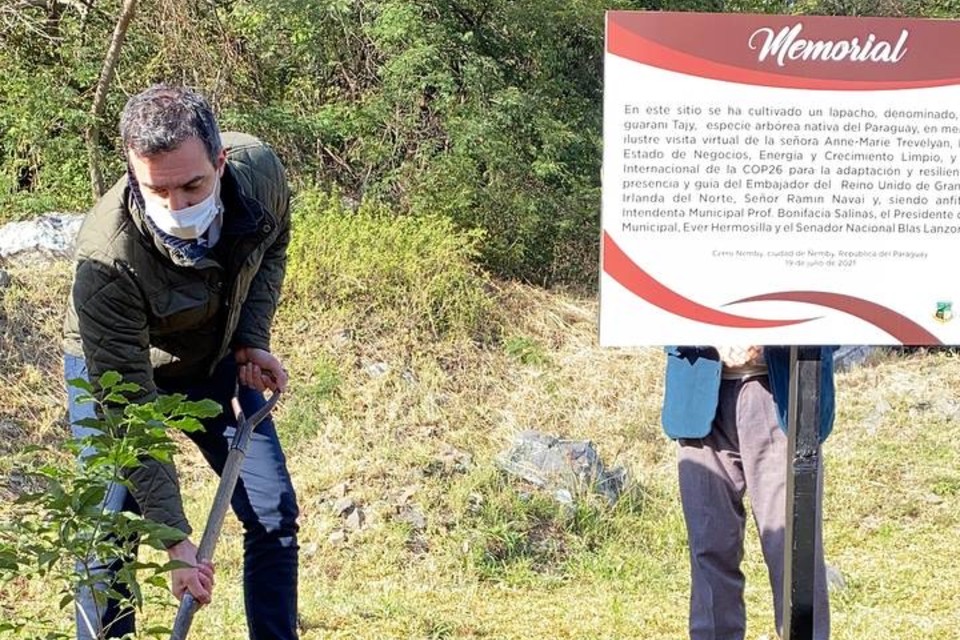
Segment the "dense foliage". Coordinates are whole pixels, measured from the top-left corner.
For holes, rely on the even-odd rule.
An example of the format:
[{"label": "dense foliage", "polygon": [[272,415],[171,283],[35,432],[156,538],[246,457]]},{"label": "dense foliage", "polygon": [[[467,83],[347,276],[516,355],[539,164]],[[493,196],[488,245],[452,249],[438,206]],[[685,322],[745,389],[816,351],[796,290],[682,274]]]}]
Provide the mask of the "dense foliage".
[{"label": "dense foliage", "polygon": [[[195,0],[142,0],[127,36],[105,110],[100,139],[108,182],[121,174],[115,123],[126,96],[155,81],[185,82],[209,93],[219,110],[225,127],[257,133],[279,149],[298,185],[338,191],[357,201],[372,200],[399,215],[447,217],[460,229],[484,231],[480,253],[483,265],[500,275],[538,282],[592,283],[595,273],[599,212],[603,31],[603,11],[615,8],[635,9],[884,15],[960,16],[959,0],[614,0]],[[85,210],[91,199],[84,137],[96,83],[120,8],[120,0],[4,0],[0,16],[0,221],[29,217],[44,210]]]}]

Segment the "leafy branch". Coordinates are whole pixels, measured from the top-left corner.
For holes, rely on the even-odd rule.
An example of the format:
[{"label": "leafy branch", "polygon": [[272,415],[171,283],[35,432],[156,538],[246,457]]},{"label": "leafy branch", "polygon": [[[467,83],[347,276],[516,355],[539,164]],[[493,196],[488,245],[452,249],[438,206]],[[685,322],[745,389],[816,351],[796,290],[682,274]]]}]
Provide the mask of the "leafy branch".
[{"label": "leafy branch", "polygon": [[[145,519],[130,511],[112,510],[107,506],[108,492],[130,487],[129,473],[149,459],[170,463],[177,448],[170,430],[188,433],[203,430],[201,419],[218,415],[222,408],[212,400],[189,401],[182,395],[161,396],[150,402],[138,404],[127,399],[140,390],[138,385],[122,381],[120,374],[109,372],[100,377],[97,387],[80,378],[68,382],[83,392],[77,402],[94,404],[96,418],[81,419],[76,423],[91,430],[88,436],[68,441],[63,447],[72,455],[69,460],[40,462],[51,455],[38,455],[38,465],[27,473],[38,489],[25,492],[14,503],[11,515],[0,523],[0,593],[9,589],[16,591],[37,579],[61,595],[59,603],[61,611],[74,603],[77,591],[91,592],[98,620],[109,599],[118,601],[121,615],[142,609],[147,599],[142,586],[165,587],[165,574],[181,565],[172,562],[161,564],[137,561],[136,551],[139,544],[162,550],[185,536],[179,530]],[[0,635],[11,631],[17,638],[67,638],[73,635],[55,630],[52,622],[4,615]],[[84,620],[81,614],[81,621],[96,638],[105,637],[110,628],[98,630],[94,620]],[[141,637],[161,637],[170,630],[158,627],[141,632]],[[107,565],[114,564],[115,578],[104,583],[104,571]],[[36,454],[50,453],[36,447]]]}]

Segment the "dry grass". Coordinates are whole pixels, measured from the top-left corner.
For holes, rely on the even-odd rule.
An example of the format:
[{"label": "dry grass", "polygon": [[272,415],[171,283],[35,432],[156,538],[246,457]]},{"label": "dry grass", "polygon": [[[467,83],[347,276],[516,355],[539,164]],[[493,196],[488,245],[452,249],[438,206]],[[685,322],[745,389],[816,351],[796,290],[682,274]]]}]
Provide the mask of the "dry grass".
[{"label": "dry grass", "polygon": [[[0,473],[5,475],[17,466],[19,460],[18,451],[28,444],[49,444],[57,442],[66,428],[61,342],[63,312],[69,285],[69,266],[65,263],[7,267],[11,280],[10,285],[0,291],[0,407]],[[0,481],[0,498],[5,495],[5,485],[18,483],[7,476],[7,483]]]},{"label": "dry grass", "polygon": [[[334,310],[307,319],[285,307],[278,321],[275,348],[292,372],[293,388],[277,415],[302,506],[301,608],[304,638],[571,638],[684,638],[688,582],[685,540],[675,488],[673,446],[659,431],[662,357],[658,349],[600,350],[596,344],[595,301],[504,283],[493,289],[500,339],[494,343],[424,341],[411,348],[408,336],[366,335],[363,320]],[[838,422],[825,451],[828,467],[826,530],[828,562],[842,571],[847,587],[833,595],[835,639],[953,640],[960,625],[960,584],[954,548],[960,533],[960,357],[944,352],[885,358],[839,377]],[[0,415],[17,423],[16,442],[43,440],[63,426],[57,338],[67,271],[15,272],[18,285],[2,297],[2,381],[7,389]],[[606,464],[627,466],[633,480],[630,492],[614,509],[589,500],[571,513],[495,470],[492,460],[517,431],[530,428],[596,441]],[[237,523],[229,522],[220,548],[217,601],[199,615],[196,638],[245,638],[240,587],[240,537]],[[755,535],[750,532],[747,553],[749,639],[772,633],[769,593]],[[186,446],[180,463],[190,519],[201,524],[216,484],[197,454]],[[342,485],[367,514],[365,527],[334,545],[329,536],[345,525],[331,507]],[[16,604],[26,614],[50,613],[55,605],[38,585],[26,585]],[[397,515],[405,509],[416,509],[427,521],[422,531]],[[169,622],[173,613],[152,608],[149,623]],[[382,375],[370,368],[379,362],[388,366]]]}]

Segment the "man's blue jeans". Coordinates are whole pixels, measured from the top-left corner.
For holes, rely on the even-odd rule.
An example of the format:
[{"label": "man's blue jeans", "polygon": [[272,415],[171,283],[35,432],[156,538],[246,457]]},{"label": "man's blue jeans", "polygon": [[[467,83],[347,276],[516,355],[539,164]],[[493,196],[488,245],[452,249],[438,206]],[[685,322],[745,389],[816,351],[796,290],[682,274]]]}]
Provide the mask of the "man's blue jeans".
[{"label": "man's blue jeans", "polygon": [[[257,426],[249,444],[240,479],[230,504],[244,527],[244,585],[246,616],[251,640],[293,640],[297,638],[297,597],[298,569],[297,520],[299,513],[296,497],[273,421],[270,416]],[[223,360],[210,378],[199,384],[181,387],[167,385],[161,393],[185,393],[190,400],[211,399],[221,404],[223,411],[220,416],[204,421],[205,431],[187,435],[198,447],[206,460],[219,476],[225,464],[235,426],[230,400],[234,393],[237,371],[232,355]],[[135,630],[133,612],[120,616],[115,602],[110,602],[104,611],[98,611],[91,593],[77,593],[78,640],[92,640],[86,620],[109,630],[107,638],[118,638]],[[75,424],[77,420],[93,415],[92,405],[76,403],[79,390],[68,386],[69,413],[74,436],[82,436],[88,430]],[[106,508],[140,512],[136,502],[123,486],[110,487],[106,499]],[[241,386],[239,400],[246,416],[252,415],[265,401],[262,394],[250,388]],[[82,358],[65,355],[65,378],[88,378],[86,364]],[[98,571],[104,572],[104,584],[108,584],[112,573],[123,559],[100,564]],[[193,523],[195,542],[199,543],[201,523]]]}]

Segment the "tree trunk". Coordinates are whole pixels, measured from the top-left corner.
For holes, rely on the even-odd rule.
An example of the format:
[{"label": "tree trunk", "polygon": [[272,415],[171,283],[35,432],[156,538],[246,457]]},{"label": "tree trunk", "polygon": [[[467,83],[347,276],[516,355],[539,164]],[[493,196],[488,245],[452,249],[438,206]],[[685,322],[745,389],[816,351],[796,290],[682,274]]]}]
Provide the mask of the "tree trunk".
[{"label": "tree trunk", "polygon": [[97,85],[91,110],[91,121],[86,133],[86,141],[88,149],[89,167],[91,183],[94,199],[98,199],[106,191],[101,168],[101,161],[99,143],[101,127],[100,127],[109,87],[114,76],[122,45],[130,23],[134,15],[138,0],[124,0]]}]

